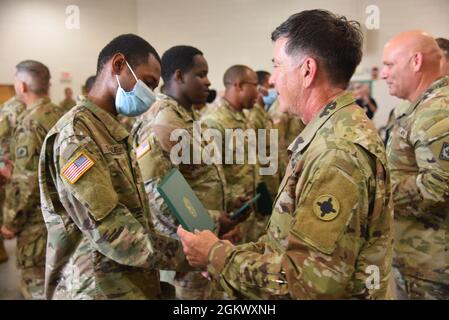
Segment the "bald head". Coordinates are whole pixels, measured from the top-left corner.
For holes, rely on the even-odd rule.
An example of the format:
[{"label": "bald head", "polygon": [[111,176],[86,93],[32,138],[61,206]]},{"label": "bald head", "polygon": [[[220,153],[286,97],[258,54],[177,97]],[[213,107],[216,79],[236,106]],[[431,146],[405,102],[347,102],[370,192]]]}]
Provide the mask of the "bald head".
[{"label": "bald head", "polygon": [[[244,65],[234,65],[227,69],[223,77],[223,82],[225,86],[226,87],[230,86],[236,83],[244,81],[249,77],[251,77],[254,72],[255,75],[255,72],[250,68]],[[256,76],[256,82],[257,80],[257,74]]]},{"label": "bald head", "polygon": [[411,31],[404,32],[392,38],[385,46],[385,52],[392,53],[396,53],[410,56],[417,53],[421,53],[424,56],[423,65],[427,67],[438,66],[441,54],[438,44],[434,38],[426,32],[418,30],[413,30]]},{"label": "bald head", "polygon": [[384,67],[382,71],[382,78],[386,80],[390,90],[390,94],[397,97],[413,101],[433,82],[441,76],[440,67],[440,62],[442,55],[437,43],[433,37],[424,31],[418,30],[413,30],[401,33],[389,40],[384,47],[383,60]]},{"label": "bald head", "polygon": [[238,109],[247,108],[251,108],[254,104],[257,98],[258,93],[257,90],[257,75],[255,71],[248,67],[243,65],[234,65],[227,69],[223,77],[223,82],[225,86],[225,97],[232,105]]}]

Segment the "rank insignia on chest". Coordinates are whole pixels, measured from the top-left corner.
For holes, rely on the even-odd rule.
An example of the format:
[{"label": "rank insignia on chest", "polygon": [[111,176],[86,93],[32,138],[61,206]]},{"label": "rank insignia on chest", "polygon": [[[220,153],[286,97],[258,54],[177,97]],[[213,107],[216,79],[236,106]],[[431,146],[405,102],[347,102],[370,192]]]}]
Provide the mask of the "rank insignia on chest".
[{"label": "rank insignia on chest", "polygon": [[151,150],[151,147],[148,141],[145,142],[137,147],[136,150],[136,156],[138,160],[140,158],[149,151]]},{"label": "rank insignia on chest", "polygon": [[442,147],[439,158],[442,160],[444,160],[449,161],[449,143],[445,142],[444,142],[442,146]]},{"label": "rank insignia on chest", "polygon": [[340,209],[340,205],[338,200],[334,196],[330,195],[322,195],[318,197],[314,200],[313,210],[316,216],[321,220],[326,221],[330,221],[334,219],[338,216]]},{"label": "rank insignia on chest", "polygon": [[67,164],[64,168],[62,172],[62,176],[66,179],[72,184],[73,184],[80,178],[96,163],[92,160],[85,154],[81,151],[75,159]]}]

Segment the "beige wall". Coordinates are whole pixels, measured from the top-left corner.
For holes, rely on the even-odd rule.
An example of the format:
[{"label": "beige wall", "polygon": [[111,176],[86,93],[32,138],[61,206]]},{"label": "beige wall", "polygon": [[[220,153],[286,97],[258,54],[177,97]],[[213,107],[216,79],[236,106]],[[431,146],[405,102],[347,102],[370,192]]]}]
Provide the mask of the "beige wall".
[{"label": "beige wall", "polygon": [[[51,98],[58,103],[63,97],[63,89],[67,86],[71,86],[76,94],[80,93],[81,87],[88,76],[95,74],[97,56],[102,47],[115,36],[122,33],[137,33],[136,10],[136,1],[106,0],[33,0],[0,0],[0,61],[0,83],[12,83],[16,64],[25,59],[34,59],[45,63],[50,69],[52,75]],[[77,5],[80,9],[80,30],[66,30],[66,7],[72,4]],[[70,72],[72,76],[72,83],[61,83],[60,78],[61,72]]]},{"label": "beige wall", "polygon": [[227,68],[233,64],[246,64],[255,69],[262,69],[271,70],[272,64],[272,43],[270,37],[273,30],[291,14],[302,10],[322,7],[330,10],[343,12],[355,19],[359,17],[360,8],[357,0],[339,0],[335,1],[323,0],[306,1],[282,0],[191,0],[187,1],[171,0],[157,1],[137,0],[138,10],[138,33],[156,44],[158,49],[161,53],[173,45],[186,44],[195,46],[202,50],[209,63],[211,85],[218,89],[222,88],[222,76]]},{"label": "beige wall", "polygon": [[[449,0],[398,0],[394,1],[388,0],[362,0],[364,9],[368,4],[377,4],[380,10],[380,29],[375,31],[370,31],[366,33],[366,42],[364,58],[360,67],[370,67],[374,65],[382,66],[382,50],[385,43],[393,36],[401,31],[415,29],[422,29],[430,33],[435,37],[442,37],[449,38]],[[389,95],[387,87],[384,81],[380,80],[373,85],[374,91],[374,96],[377,100],[381,109],[376,115],[375,122],[378,127],[385,124],[390,110],[402,101]]]},{"label": "beige wall", "polygon": [[[147,39],[161,54],[171,46],[181,44],[194,45],[203,51],[209,63],[212,86],[218,90],[222,89],[222,75],[230,65],[238,63],[246,64],[256,69],[271,70],[272,47],[270,32],[291,14],[305,9],[324,8],[364,23],[367,17],[365,10],[368,5],[377,5],[380,10],[380,30],[364,31],[367,40],[364,49],[364,58],[358,71],[368,70],[374,65],[381,67],[382,47],[391,36],[403,30],[422,28],[437,36],[449,37],[449,0],[443,0],[236,0],[72,0],[0,0],[0,83],[11,83],[15,64],[23,59],[30,58],[41,60],[49,66],[53,75],[51,96],[58,102],[62,97],[62,91],[66,84],[60,82],[61,71],[69,71],[72,75],[72,86],[77,94],[87,77],[95,73],[96,61],[99,50],[116,35],[128,32],[135,32]],[[374,95],[381,109],[375,119],[377,126],[384,124],[391,108],[398,103],[398,99],[390,97],[383,81],[377,81],[374,85]],[[78,5],[81,13],[81,30],[66,30],[65,25],[65,7],[70,4]]]}]

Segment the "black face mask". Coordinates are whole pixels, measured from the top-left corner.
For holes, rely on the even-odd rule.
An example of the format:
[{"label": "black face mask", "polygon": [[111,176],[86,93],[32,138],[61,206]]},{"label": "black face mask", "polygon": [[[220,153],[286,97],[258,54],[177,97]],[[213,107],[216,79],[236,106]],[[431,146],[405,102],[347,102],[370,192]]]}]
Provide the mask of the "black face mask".
[{"label": "black face mask", "polygon": [[208,96],[206,100],[206,103],[212,103],[216,98],[217,94],[216,90],[212,89],[208,91],[210,92],[209,93]]}]

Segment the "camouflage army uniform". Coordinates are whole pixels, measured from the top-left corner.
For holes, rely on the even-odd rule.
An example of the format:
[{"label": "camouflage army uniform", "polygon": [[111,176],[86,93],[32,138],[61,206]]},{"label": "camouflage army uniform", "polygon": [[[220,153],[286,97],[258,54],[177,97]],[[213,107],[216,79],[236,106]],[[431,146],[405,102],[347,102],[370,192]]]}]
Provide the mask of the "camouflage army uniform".
[{"label": "camouflage army uniform", "polygon": [[5,203],[4,224],[9,230],[14,230],[17,236],[17,254],[18,266],[22,272],[22,287],[26,298],[43,299],[46,238],[47,234],[40,208],[38,177],[38,164],[41,147],[47,133],[62,115],[64,110],[50,102],[50,98],[46,97],[38,100],[20,115],[17,126],[13,133],[11,147],[11,154],[14,165],[13,173],[6,197]]},{"label": "camouflage army uniform", "polygon": [[[172,214],[156,188],[162,179],[172,168],[177,167],[183,175],[198,197],[214,219],[218,216],[219,211],[226,211],[226,187],[224,175],[221,165],[193,164],[194,159],[190,158],[191,164],[184,164],[174,165],[170,159],[170,151],[177,141],[170,141],[170,133],[176,129],[183,129],[189,132],[191,140],[191,155],[193,155],[192,145],[194,121],[199,121],[199,115],[197,111],[189,111],[182,107],[173,99],[165,95],[159,94],[157,101],[148,112],[138,118],[132,132],[133,142],[137,155],[137,159],[141,170],[146,192],[150,201],[151,216],[156,229],[166,235],[178,239],[176,231],[179,224]],[[209,280],[203,277],[200,272],[178,272],[173,281],[176,288],[176,298],[181,299],[210,299],[221,298],[221,294],[214,289]]]},{"label": "camouflage army uniform", "polygon": [[[270,148],[279,148],[276,140],[276,144],[270,146],[270,131],[273,130],[273,124],[271,119],[267,112],[259,104],[255,104],[253,108],[249,109],[244,109],[243,111],[251,126],[256,129],[257,139],[259,139],[259,135],[257,131],[265,129],[266,131],[265,139],[266,145],[266,150],[257,152],[263,152],[266,156],[270,155]],[[256,171],[256,183],[265,182],[265,183],[273,201],[278,191],[280,181],[279,176],[279,167],[277,167],[276,173],[272,175],[260,175],[260,169]],[[256,215],[255,228],[251,228],[249,232],[255,231],[255,235],[250,235],[250,239],[255,241],[265,228],[266,225],[269,219],[269,216],[260,215]],[[259,168],[268,167],[270,164],[264,165],[258,162]],[[277,160],[279,166],[279,157]],[[259,143],[257,147],[259,149]]]},{"label": "camouflage army uniform", "polygon": [[124,126],[128,132],[131,132],[132,129],[136,120],[136,118],[134,117],[129,117],[121,115],[118,115],[118,120],[122,126]]},{"label": "camouflage army uniform", "polygon": [[62,100],[59,105],[65,112],[68,112],[71,108],[75,106],[77,102],[76,101],[72,99],[67,99],[67,98],[63,100]]},{"label": "camouflage army uniform", "polygon": [[257,242],[234,247],[221,241],[214,245],[209,254],[208,272],[214,278],[218,278],[228,294],[234,298],[271,299],[341,299],[348,298],[381,299],[386,297],[392,261],[392,208],[390,200],[390,186],[384,147],[375,127],[362,110],[356,104],[352,93],[345,92],[322,109],[289,147],[291,157],[286,174],[280,186],[266,234]]},{"label": "camouflage army uniform", "polygon": [[[0,110],[0,166],[4,167],[7,160],[11,158],[10,155],[10,149],[11,137],[13,132],[17,125],[17,121],[20,115],[25,109],[25,105],[19,100],[15,97],[13,97],[1,105]],[[0,228],[3,222],[3,209],[5,198],[5,191],[8,185],[2,185],[0,188]],[[3,247],[3,238],[0,233],[0,247]]]},{"label": "camouflage army uniform", "polygon": [[288,163],[289,159],[287,151],[288,146],[292,143],[295,138],[301,133],[305,126],[302,121],[298,118],[294,116],[279,111],[279,102],[277,99],[270,108],[268,112],[273,122],[273,127],[278,130],[279,162],[278,160],[279,166],[279,175],[281,180],[285,173],[286,167]]},{"label": "camouflage army uniform", "polygon": [[388,143],[387,152],[392,180],[392,188],[395,216],[395,259],[394,264],[402,274],[404,282],[400,287],[406,291],[409,298],[416,299],[430,298],[441,299],[449,299],[449,293],[449,178],[449,93],[448,78],[444,77],[437,81],[412,104],[406,104],[396,108],[395,113],[396,120]]},{"label": "camouflage army uniform", "polygon": [[59,121],[47,135],[41,155],[39,167],[42,210],[48,233],[45,288],[47,299],[155,299],[161,296],[158,268],[187,267],[180,243],[155,232],[149,214],[148,202],[128,133],[113,116],[86,99],[78,104]]},{"label": "camouflage army uniform", "polygon": [[[236,155],[237,151],[235,147],[235,140],[233,149],[227,150],[225,140],[225,129],[240,129],[244,131],[255,129],[242,112],[235,111],[225,99],[221,99],[221,104],[212,111],[205,114],[201,119],[204,124],[209,128],[216,129],[221,133],[222,139],[222,159],[226,182],[230,192],[230,197],[232,202],[236,202],[238,198],[247,194],[254,197],[257,180],[258,169],[256,164],[249,164],[247,151],[248,139],[245,140],[245,155],[243,164],[236,164]],[[264,228],[253,228],[256,220],[259,218],[255,213],[251,213],[247,220],[240,224],[240,228],[243,235],[243,242],[255,241],[262,232]],[[225,159],[227,154],[233,154],[233,164],[226,164]]]}]

